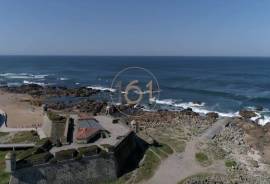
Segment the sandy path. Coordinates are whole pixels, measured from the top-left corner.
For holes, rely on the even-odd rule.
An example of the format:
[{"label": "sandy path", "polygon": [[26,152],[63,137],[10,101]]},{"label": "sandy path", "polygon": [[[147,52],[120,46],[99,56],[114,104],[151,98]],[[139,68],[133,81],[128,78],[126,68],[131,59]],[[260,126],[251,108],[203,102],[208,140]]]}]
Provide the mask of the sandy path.
[{"label": "sandy path", "polygon": [[1,109],[6,112],[8,117],[7,120],[7,124],[9,128],[18,128],[16,127],[25,128],[31,128],[33,124],[42,124],[43,119],[42,118],[42,108],[40,107],[35,107],[31,105],[27,102],[23,102],[22,100],[29,99],[31,99],[31,97],[27,95],[23,94],[13,94],[0,91],[0,109]]},{"label": "sandy path", "polygon": [[201,137],[197,137],[187,143],[186,147],[184,152],[180,154],[175,153],[163,161],[153,177],[149,180],[144,183],[151,184],[175,184],[189,176],[199,173],[204,172],[221,173],[225,173],[226,169],[223,161],[216,161],[211,165],[207,167],[201,166],[195,159],[195,154],[197,150],[196,146],[200,141],[207,140],[207,137],[212,137],[212,132],[216,132],[216,130],[221,131],[219,127],[224,126],[229,119],[224,120],[222,119],[218,121],[204,133]]},{"label": "sandy path", "polygon": [[221,173],[225,173],[225,169],[224,162],[222,161],[218,161],[214,163],[210,166],[208,167],[204,167],[197,163],[196,159],[195,161],[196,145],[199,140],[197,139],[198,140],[193,140],[187,143],[186,148],[186,150],[181,154],[176,154],[176,153],[170,156],[165,160],[163,161],[153,177],[145,183],[150,184],[176,184],[180,181],[189,176],[193,175],[197,173],[206,172]]}]

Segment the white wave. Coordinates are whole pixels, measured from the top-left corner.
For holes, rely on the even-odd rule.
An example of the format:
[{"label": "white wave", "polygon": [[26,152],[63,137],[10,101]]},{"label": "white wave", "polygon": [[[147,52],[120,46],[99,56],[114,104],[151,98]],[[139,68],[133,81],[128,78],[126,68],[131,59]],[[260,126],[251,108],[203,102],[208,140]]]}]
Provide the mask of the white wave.
[{"label": "white wave", "polygon": [[62,77],[58,78],[62,81],[69,80],[69,78]]},{"label": "white wave", "polygon": [[152,101],[158,104],[169,105],[174,105],[175,104],[175,100],[170,99],[158,100],[160,99],[154,100],[156,99],[149,99]]},{"label": "white wave", "polygon": [[40,82],[36,82],[24,80],[23,83],[24,84],[36,84],[41,86],[45,86],[47,84]]},{"label": "white wave", "polygon": [[250,118],[251,120],[257,123],[262,126],[267,125],[265,124],[270,123],[270,117],[265,115],[263,115],[259,113],[255,112],[257,116]]},{"label": "white wave", "polygon": [[38,74],[38,75],[27,73],[4,73],[0,74],[0,76],[8,79],[43,79],[47,76],[49,75],[45,74],[44,75]]},{"label": "white wave", "polygon": [[78,82],[74,83],[77,85],[80,85],[80,83]]},{"label": "white wave", "polygon": [[153,100],[158,104],[172,106],[181,108],[185,109],[188,108],[192,108],[193,111],[198,113],[200,114],[204,114],[204,115],[210,112],[214,112],[219,114],[219,116],[226,117],[231,117],[238,116],[238,112],[227,112],[229,113],[215,111],[207,110],[205,107],[205,103],[198,104],[193,102],[179,103],[175,103],[178,101],[171,99],[165,99],[163,100]]},{"label": "white wave", "polygon": [[111,92],[115,92],[116,90],[112,88],[105,87],[99,86],[88,86],[86,87],[92,89],[96,90],[107,91],[107,90]]},{"label": "white wave", "polygon": [[16,87],[21,85],[21,83],[17,82],[11,82],[7,83],[7,86],[10,87]]},{"label": "white wave", "polygon": [[[141,91],[135,90],[134,93],[139,94],[144,94],[142,95],[147,94],[149,93],[149,90],[145,91]],[[161,91],[152,91],[152,93],[159,93]]]}]

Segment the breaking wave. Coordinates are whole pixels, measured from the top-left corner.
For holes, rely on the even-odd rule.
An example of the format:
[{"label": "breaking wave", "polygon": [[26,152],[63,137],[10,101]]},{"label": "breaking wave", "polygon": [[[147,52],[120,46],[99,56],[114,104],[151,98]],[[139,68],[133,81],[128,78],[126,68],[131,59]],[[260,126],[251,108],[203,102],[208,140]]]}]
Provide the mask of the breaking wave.
[{"label": "breaking wave", "polygon": [[190,102],[184,102],[178,103],[177,100],[169,99],[166,99],[162,100],[152,100],[156,103],[161,105],[165,105],[167,106],[181,109],[192,108],[193,111],[198,113],[200,114],[204,114],[204,115],[210,112],[215,112],[219,114],[219,116],[226,117],[231,117],[238,116],[238,112],[233,112],[229,113],[223,112],[214,111],[206,109],[205,104],[204,102],[200,103]]},{"label": "breaking wave", "polygon": [[105,91],[115,92],[116,90],[112,88],[105,87],[99,86],[88,86],[86,87],[91,89]]},{"label": "breaking wave", "polygon": [[50,75],[46,74],[40,75],[42,74],[38,74],[34,75],[36,74],[24,73],[2,73],[1,72],[0,77],[3,77],[7,79],[43,79],[48,76]]}]

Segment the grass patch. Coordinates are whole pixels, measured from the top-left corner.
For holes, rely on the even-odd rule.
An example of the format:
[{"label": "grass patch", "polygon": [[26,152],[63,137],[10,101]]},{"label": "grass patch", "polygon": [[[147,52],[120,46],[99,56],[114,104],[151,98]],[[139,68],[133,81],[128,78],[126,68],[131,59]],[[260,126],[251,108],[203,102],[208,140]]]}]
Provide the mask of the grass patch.
[{"label": "grass patch", "polygon": [[161,161],[160,160],[154,153],[150,150],[151,148],[147,150],[145,154],[144,160],[142,164],[138,169],[135,181],[137,183],[141,181],[149,179],[154,175],[155,171],[158,167]]},{"label": "grass patch", "polygon": [[128,182],[132,176],[132,172],[131,172],[129,173],[128,173],[124,175],[113,181],[109,181],[103,183],[105,184],[124,184]]},{"label": "grass patch", "polygon": [[169,146],[165,144],[161,144],[160,146],[155,146],[157,147],[152,146],[151,149],[156,153],[163,159],[169,157],[167,156],[173,153],[173,152],[172,148]]},{"label": "grass patch", "polygon": [[66,121],[66,117],[58,115],[57,113],[50,111],[48,111],[47,114],[49,119],[54,123],[65,123]]},{"label": "grass patch", "polygon": [[7,132],[0,132],[0,137],[6,136],[10,134]]},{"label": "grass patch", "polygon": [[7,152],[5,151],[0,151],[0,184],[5,184],[9,183],[9,179],[10,177],[9,173],[6,173],[5,170],[5,159],[4,159]]},{"label": "grass patch", "polygon": [[167,137],[160,137],[158,140],[163,143],[167,144],[172,148],[178,153],[180,153],[184,151],[186,146],[186,142],[182,140],[175,139]]},{"label": "grass patch", "polygon": [[231,160],[225,160],[225,166],[229,168],[235,167],[237,164],[235,161]]},{"label": "grass patch", "polygon": [[195,157],[198,162],[203,166],[207,166],[211,165],[211,161],[205,153],[199,152],[195,154]]},{"label": "grass patch", "polygon": [[10,141],[10,143],[34,143],[39,141],[39,139],[38,134],[34,131],[26,131],[22,132],[19,132],[14,135]]}]

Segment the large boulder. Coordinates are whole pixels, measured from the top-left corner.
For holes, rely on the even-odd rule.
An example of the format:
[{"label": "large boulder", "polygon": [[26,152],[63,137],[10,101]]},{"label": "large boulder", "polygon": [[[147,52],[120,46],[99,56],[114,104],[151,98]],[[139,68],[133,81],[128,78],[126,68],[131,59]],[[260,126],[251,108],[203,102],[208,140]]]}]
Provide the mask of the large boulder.
[{"label": "large boulder", "polygon": [[253,117],[256,117],[257,115],[254,111],[250,110],[246,110],[244,109],[240,111],[239,114],[243,117],[247,119],[249,119]]},{"label": "large boulder", "polygon": [[219,117],[218,113],[214,112],[210,112],[206,114],[206,117],[210,119],[217,119]]}]

